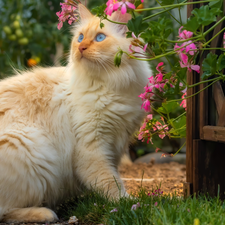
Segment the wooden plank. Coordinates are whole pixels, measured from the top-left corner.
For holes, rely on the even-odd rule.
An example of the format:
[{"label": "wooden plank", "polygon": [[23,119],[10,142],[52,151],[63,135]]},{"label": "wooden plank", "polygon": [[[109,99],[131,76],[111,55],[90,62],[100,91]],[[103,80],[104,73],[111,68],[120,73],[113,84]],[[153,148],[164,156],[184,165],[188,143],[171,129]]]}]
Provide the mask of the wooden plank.
[{"label": "wooden plank", "polygon": [[[187,131],[186,140],[186,181],[191,184],[193,183],[193,140],[195,136],[195,131],[196,131],[195,127],[196,117],[196,97],[192,97],[187,99],[187,120],[186,133]],[[187,83],[190,85],[195,83],[196,81],[196,77],[193,73],[188,71],[187,74]],[[188,5],[187,8],[187,17],[189,18],[194,7],[198,7],[195,5]],[[195,93],[196,88],[191,88],[187,90],[187,96],[189,96]],[[193,193],[192,184],[190,187],[190,191],[189,195]],[[188,1],[192,3],[193,0]]]},{"label": "wooden plank", "polygon": [[218,114],[219,117],[220,115],[220,114],[222,107],[224,99],[224,95],[221,85],[219,81],[218,81],[214,84],[213,85],[213,96],[215,101],[216,107]]},{"label": "wooden plank", "polygon": [[[208,89],[204,90],[205,91],[200,92],[198,102],[199,100],[199,134],[200,138],[203,138],[203,127],[206,125],[208,125]],[[204,83],[199,86],[200,90],[201,90],[208,85]],[[200,75],[198,76],[201,76],[203,72],[201,67]],[[200,64],[201,65],[202,65],[203,59],[202,57]]]},{"label": "wooden plank", "polygon": [[191,194],[192,184],[188,182],[184,182],[183,185],[183,191],[184,197],[185,199],[189,197]]},{"label": "wooden plank", "polygon": [[[203,138],[200,139],[211,141],[218,142],[225,142],[225,127],[211,126],[204,126],[203,129]],[[216,152],[216,149],[215,150]]]},{"label": "wooden plank", "polygon": [[[193,138],[194,132],[193,134],[194,126],[193,121],[195,121],[194,116],[195,118],[195,112],[194,114],[195,108],[195,103],[194,99],[196,99],[192,97],[187,99],[187,114],[186,133],[187,133],[186,138],[186,181],[189,183],[193,183],[193,164],[192,166],[193,160]],[[194,77],[192,73],[191,72],[187,72],[187,83],[189,84],[193,84],[194,82]],[[187,90],[187,96],[194,94],[194,88],[191,88]],[[192,194],[192,191],[189,192]]]},{"label": "wooden plank", "polygon": [[224,99],[221,110],[219,114],[219,117],[217,125],[218,126],[224,127],[225,125],[225,99]]},{"label": "wooden plank", "polygon": [[204,171],[204,162],[203,157],[205,153],[204,143],[206,142],[199,139],[195,139],[194,141],[193,139],[193,193],[196,193],[198,196],[198,193],[202,191],[203,187]]}]

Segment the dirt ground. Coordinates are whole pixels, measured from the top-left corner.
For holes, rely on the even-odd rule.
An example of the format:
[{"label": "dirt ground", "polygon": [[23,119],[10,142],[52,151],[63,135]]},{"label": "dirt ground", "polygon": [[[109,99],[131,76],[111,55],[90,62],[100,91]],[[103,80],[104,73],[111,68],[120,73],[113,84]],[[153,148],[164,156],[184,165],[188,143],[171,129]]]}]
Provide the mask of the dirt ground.
[{"label": "dirt ground", "polygon": [[133,194],[137,193],[141,186],[144,187],[151,192],[152,188],[158,187],[162,190],[164,194],[170,194],[175,193],[179,196],[183,196],[183,183],[186,179],[186,166],[175,162],[166,163],[162,164],[155,164],[154,160],[147,164],[145,163],[140,163],[128,165],[122,165],[119,170],[122,178],[125,184],[128,194],[133,193]]}]

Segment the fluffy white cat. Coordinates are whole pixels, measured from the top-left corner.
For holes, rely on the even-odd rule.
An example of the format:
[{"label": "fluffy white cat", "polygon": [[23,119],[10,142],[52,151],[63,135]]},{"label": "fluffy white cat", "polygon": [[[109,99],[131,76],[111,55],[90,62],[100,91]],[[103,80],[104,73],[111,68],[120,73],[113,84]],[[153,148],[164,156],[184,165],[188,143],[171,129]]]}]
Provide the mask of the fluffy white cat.
[{"label": "fluffy white cat", "polygon": [[[79,5],[79,11],[81,19],[75,30],[72,42],[69,62],[67,67],[39,68],[0,81],[0,221],[11,222],[40,222],[57,220],[56,214],[50,209],[66,197],[79,194],[83,188],[98,188],[106,192],[111,196],[116,198],[127,194],[119,176],[117,168],[121,157],[128,145],[130,137],[139,126],[144,116],[144,112],[140,109],[142,103],[139,96],[152,73],[147,62],[134,60],[124,55],[120,68],[113,66],[113,60],[118,48],[128,51],[131,39],[125,38],[126,26],[117,25],[104,20],[105,27],[100,29],[100,19],[92,15],[83,5]],[[126,22],[131,18],[129,14],[121,15],[115,12],[110,19],[119,21]],[[39,207],[43,204],[49,208]],[[120,191],[115,181],[120,185]]]}]

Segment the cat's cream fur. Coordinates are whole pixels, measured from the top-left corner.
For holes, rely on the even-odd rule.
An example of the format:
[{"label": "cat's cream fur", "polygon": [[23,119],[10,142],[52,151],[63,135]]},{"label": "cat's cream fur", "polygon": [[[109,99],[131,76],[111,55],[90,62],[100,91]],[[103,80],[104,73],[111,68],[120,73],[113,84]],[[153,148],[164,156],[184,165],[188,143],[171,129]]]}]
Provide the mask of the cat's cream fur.
[{"label": "cat's cream fur", "polygon": [[[4,80],[0,82],[0,221],[11,222],[29,222],[53,221],[58,218],[53,211],[40,205],[51,208],[68,196],[79,194],[83,188],[98,188],[117,198],[121,196],[115,178],[121,189],[121,194],[126,196],[126,192],[117,170],[121,155],[128,146],[130,136],[139,127],[144,115],[140,109],[141,105],[141,100],[138,96],[143,90],[148,78],[152,74],[146,62],[134,60],[124,55],[120,68],[114,67],[113,60],[118,48],[128,51],[130,40],[125,38],[126,27],[104,21],[105,27],[101,30],[99,26],[100,19],[93,16],[83,5],[79,6],[81,21],[76,28],[72,42],[69,63],[67,67],[44,68],[37,68],[32,71],[26,72]],[[111,19],[126,22],[129,18],[127,14],[123,16],[115,12]],[[107,36],[105,40],[97,43],[94,39],[98,33],[103,33]],[[80,33],[84,33],[84,39],[80,44],[77,40]],[[80,45],[85,49],[82,54],[79,50]]]}]

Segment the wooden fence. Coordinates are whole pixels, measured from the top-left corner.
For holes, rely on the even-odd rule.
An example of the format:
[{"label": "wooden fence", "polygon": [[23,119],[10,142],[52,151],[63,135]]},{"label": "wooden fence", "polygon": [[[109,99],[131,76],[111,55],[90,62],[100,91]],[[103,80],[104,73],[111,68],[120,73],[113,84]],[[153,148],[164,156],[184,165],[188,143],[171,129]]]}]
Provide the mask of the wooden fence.
[{"label": "wooden fence", "polygon": [[[210,88],[191,98],[187,99],[187,148],[186,155],[187,181],[184,185],[185,196],[195,193],[209,193],[210,196],[215,196],[220,190],[220,197],[225,200],[225,99],[224,95],[225,85],[217,82]],[[187,80],[188,84],[193,84],[199,82],[202,72],[201,70],[200,75],[194,72],[189,72],[187,75]],[[211,47],[222,47],[223,43],[223,33],[215,38],[211,44]],[[204,88],[206,84],[192,88],[187,91],[187,95],[189,96]],[[208,36],[207,39],[211,39],[219,30],[225,26],[225,23],[218,25]],[[199,7],[202,5],[198,4],[196,5],[189,5],[187,9],[187,16],[190,17],[192,11],[195,7]],[[225,2],[224,4],[224,15],[225,13]],[[203,59],[200,59],[200,64],[202,63]],[[209,52],[206,52],[203,57]]]}]

